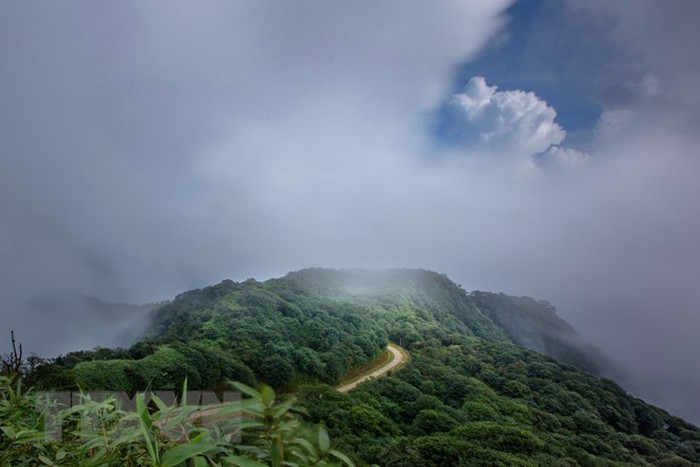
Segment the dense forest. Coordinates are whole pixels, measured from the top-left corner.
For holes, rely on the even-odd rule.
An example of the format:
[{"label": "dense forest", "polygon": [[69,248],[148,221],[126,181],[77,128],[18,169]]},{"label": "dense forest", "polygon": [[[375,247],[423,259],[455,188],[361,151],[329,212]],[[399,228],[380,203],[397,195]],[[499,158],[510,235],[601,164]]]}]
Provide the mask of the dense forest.
[{"label": "dense forest", "polygon": [[[484,292],[469,293],[443,275],[421,270],[351,271],[308,269],[264,282],[249,280],[238,283],[228,280],[214,286],[183,293],[152,311],[151,323],[137,343],[128,348],[75,352],[52,359],[29,358],[23,372],[24,383],[38,390],[74,389],[123,391],[131,395],[146,389],[178,389],[186,378],[191,388],[221,390],[230,379],[254,386],[265,382],[280,392],[297,395],[304,423],[326,427],[334,445],[359,465],[423,466],[466,465],[533,465],[592,466],[695,465],[700,463],[700,429],[632,396],[603,375],[607,361],[558,316],[549,302]],[[390,340],[408,350],[412,359],[401,369],[342,394],[333,389],[342,376],[380,356]]]}]

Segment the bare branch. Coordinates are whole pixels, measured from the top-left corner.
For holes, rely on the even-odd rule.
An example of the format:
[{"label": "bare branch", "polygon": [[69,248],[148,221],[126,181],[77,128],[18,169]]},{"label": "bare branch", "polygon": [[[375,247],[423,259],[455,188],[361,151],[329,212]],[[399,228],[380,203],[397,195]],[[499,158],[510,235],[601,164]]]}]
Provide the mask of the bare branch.
[{"label": "bare branch", "polygon": [[6,376],[11,376],[19,373],[23,363],[23,352],[21,342],[19,345],[19,352],[17,349],[17,343],[14,335],[14,331],[11,331],[11,336],[12,350],[10,354],[3,354],[1,358],[2,368],[2,374]]}]

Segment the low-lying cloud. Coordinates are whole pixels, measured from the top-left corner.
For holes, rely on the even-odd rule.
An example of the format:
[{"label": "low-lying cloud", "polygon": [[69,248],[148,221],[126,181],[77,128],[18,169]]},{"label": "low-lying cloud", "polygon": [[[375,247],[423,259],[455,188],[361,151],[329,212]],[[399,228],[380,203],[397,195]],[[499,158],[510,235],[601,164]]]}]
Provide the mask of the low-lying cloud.
[{"label": "low-lying cloud", "polygon": [[[695,330],[700,327],[697,290],[700,229],[697,146],[698,101],[688,85],[700,62],[692,49],[695,27],[678,32],[669,18],[690,18],[695,5],[677,0],[675,12],[653,2],[620,2],[629,10],[603,2],[567,2],[573,24],[563,24],[561,32],[609,38],[619,52],[619,65],[600,66],[599,99],[604,110],[588,155],[568,147],[554,107],[527,89],[509,89],[485,76],[452,87],[451,74],[505,28],[505,2],[397,2],[340,4],[249,2],[169,3],[168,8],[141,2],[33,6],[27,2],[9,5],[0,20],[1,87],[0,230],[2,329],[16,327],[28,334],[35,325],[12,313],[13,302],[52,289],[68,287],[109,300],[145,303],[225,279],[266,278],[308,266],[347,267],[421,267],[444,272],[467,289],[499,290],[551,300],[576,328],[631,370],[666,407],[699,421],[700,409],[692,401],[700,386]],[[452,137],[437,141],[430,131],[433,114],[448,106]],[[638,32],[650,28],[670,34],[639,38]]]}]

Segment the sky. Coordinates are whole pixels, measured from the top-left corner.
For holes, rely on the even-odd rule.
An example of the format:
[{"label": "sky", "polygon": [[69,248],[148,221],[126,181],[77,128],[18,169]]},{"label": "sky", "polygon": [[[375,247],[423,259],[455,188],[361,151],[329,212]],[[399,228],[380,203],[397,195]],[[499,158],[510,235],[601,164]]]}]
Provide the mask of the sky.
[{"label": "sky", "polygon": [[71,289],[112,301],[140,303],[171,298],[179,292],[231,279],[276,277],[306,267],[364,268],[419,267],[445,273],[468,290],[491,290],[546,299],[557,305],[559,314],[621,365],[630,376],[625,387],[673,412],[700,423],[699,295],[700,267],[700,135],[700,50],[700,3],[692,0],[600,0],[444,1],[275,2],[256,0],[193,2],[88,1],[38,2],[29,0],[4,4],[0,32],[0,329],[15,328],[20,336],[38,324],[16,312],[23,300],[50,290]]}]

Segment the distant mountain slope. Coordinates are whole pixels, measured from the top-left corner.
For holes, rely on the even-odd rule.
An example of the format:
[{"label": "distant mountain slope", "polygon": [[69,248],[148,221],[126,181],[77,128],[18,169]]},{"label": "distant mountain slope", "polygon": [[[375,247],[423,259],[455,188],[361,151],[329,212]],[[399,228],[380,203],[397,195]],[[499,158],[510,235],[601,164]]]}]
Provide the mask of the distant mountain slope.
[{"label": "distant mountain slope", "polygon": [[[114,305],[74,294],[60,294],[37,299],[32,305],[35,310],[60,310],[68,323],[90,323],[90,312],[98,325],[90,327],[90,336],[104,347],[110,337],[124,343],[127,328],[134,332],[135,327],[123,327],[127,313],[137,323],[148,324],[131,358],[148,360],[133,364],[126,360],[118,364],[120,369],[104,373],[95,369],[95,363],[82,363],[75,373],[83,387],[98,387],[108,384],[115,388],[153,383],[155,360],[172,380],[156,378],[160,385],[175,386],[178,375],[188,375],[192,384],[205,386],[213,383],[212,375],[204,376],[182,364],[175,370],[179,356],[156,348],[166,345],[180,355],[193,352],[188,344],[197,343],[200,358],[222,351],[230,366],[213,373],[250,380],[252,374],[278,387],[291,387],[302,381],[322,381],[333,385],[348,368],[366,363],[383,350],[389,339],[407,347],[436,339],[444,345],[462,342],[466,335],[497,342],[512,342],[591,371],[598,370],[596,355],[570,326],[557,317],[552,308],[534,300],[480,292],[469,294],[444,275],[424,270],[402,269],[376,271],[315,269],[302,270],[264,282],[249,280],[237,283],[228,279],[216,285],[183,293],[146,315],[143,308]],[[108,379],[115,371],[128,376]],[[94,375],[104,375],[108,382]]]},{"label": "distant mountain slope", "polygon": [[[158,307],[143,338],[128,349],[77,352],[37,366],[26,374],[27,382],[43,389],[79,387],[92,390],[176,389],[186,377],[191,388],[221,389],[224,379],[234,379],[251,384],[266,382],[286,391],[296,391],[311,422],[324,424],[358,465],[417,466],[472,465],[517,466],[700,466],[700,429],[630,395],[612,381],[582,370],[598,368],[598,356],[556,313],[551,305],[528,298],[481,292],[467,293],[445,276],[424,270],[350,271],[307,269],[264,282],[227,280],[210,287],[189,291]],[[411,353],[411,361],[400,370],[340,395],[333,387],[342,373],[379,355],[389,340],[398,342]]]},{"label": "distant mountain slope", "polygon": [[[500,293],[478,292],[467,293],[446,276],[425,270],[400,269],[376,271],[348,270],[307,269],[289,274],[279,281],[290,281],[316,293],[343,301],[378,307],[387,306],[393,310],[401,307],[422,311],[424,317],[428,316],[449,329],[495,341],[509,340],[526,348],[545,354],[595,373],[601,373],[608,361],[602,353],[585,342],[575,330],[556,314],[555,308],[547,302],[525,297],[515,297]],[[403,329],[389,334],[392,339],[398,341],[404,338],[417,339],[417,336]]]},{"label": "distant mountain slope", "polygon": [[62,290],[44,294],[31,299],[18,311],[19,321],[16,334],[23,342],[26,350],[45,355],[56,355],[66,352],[93,348],[97,346],[110,347],[130,345],[136,341],[145,328],[149,325],[150,311],[154,308],[155,304],[135,305],[109,302],[68,290]]},{"label": "distant mountain slope", "polygon": [[[274,280],[263,283],[251,279],[240,283],[226,280],[216,285],[182,293],[155,310],[141,341],[126,352],[94,355],[70,355],[56,362],[67,371],[46,372],[60,376],[37,378],[37,384],[43,387],[58,385],[63,388],[78,385],[86,389],[108,389],[128,391],[148,387],[177,388],[186,375],[192,388],[207,388],[220,385],[224,379],[238,379],[254,385],[257,378],[279,388],[289,388],[306,381],[337,383],[342,373],[373,359],[383,351],[388,341],[387,334],[380,323],[373,321],[362,307],[348,303],[341,304],[329,298],[310,292],[292,281]],[[192,366],[188,361],[203,362]]]},{"label": "distant mountain slope", "polygon": [[515,297],[500,293],[481,292],[477,291],[469,295],[471,299],[481,311],[501,327],[511,340],[517,344],[540,353],[552,356],[562,361],[597,374],[603,373],[610,365],[606,356],[598,349],[585,342],[581,335],[562,319],[556,315],[556,309],[548,301],[537,301],[529,297]]},{"label": "distant mountain slope", "polygon": [[298,287],[320,295],[331,298],[338,302],[351,303],[363,306],[375,319],[392,321],[389,325],[393,333],[390,337],[395,340],[404,338],[417,339],[421,338],[410,331],[410,327],[401,327],[401,316],[409,315],[415,317],[418,323],[429,328],[439,324],[444,331],[498,340],[508,339],[501,328],[479,310],[465,292],[444,275],[424,270],[398,269],[376,271],[356,270],[304,269],[271,282],[290,282]]},{"label": "distant mountain slope", "polygon": [[[200,357],[221,351],[233,365],[214,373],[248,379],[253,374],[278,387],[292,386],[302,381],[322,381],[334,385],[342,373],[371,359],[383,350],[388,339],[409,347],[436,338],[444,345],[461,342],[466,335],[497,342],[512,342],[591,371],[597,370],[595,355],[569,326],[556,316],[553,310],[533,300],[479,292],[468,294],[446,276],[425,270],[401,269],[377,271],[315,269],[302,270],[264,282],[250,280],[238,283],[228,280],[216,285],[182,293],[148,313],[148,308],[111,304],[77,294],[65,293],[43,296],[32,302],[31,309],[38,313],[57,313],[62,316],[66,334],[75,333],[74,325],[86,331],[85,341],[105,346],[133,342],[139,327],[142,342],[132,354],[137,360],[148,357],[148,361],[133,365],[127,361],[120,363],[121,372],[130,372],[128,376],[111,380],[112,388],[151,383],[153,379],[153,360],[161,362],[163,371],[175,377],[188,371],[174,369],[177,358],[156,358],[151,356],[160,344],[181,350],[191,343],[198,343]],[[86,388],[108,384],[93,375],[103,373],[93,369],[94,363],[84,363],[75,373]],[[212,384],[213,375],[203,376],[189,369],[190,383]],[[175,381],[157,378],[161,385],[177,385]],[[60,335],[62,329],[59,325],[51,331]]]}]

